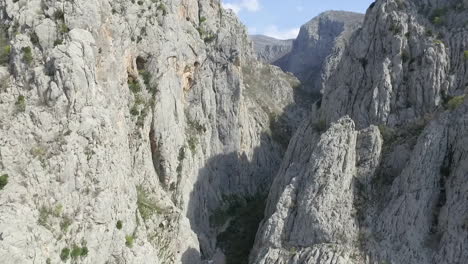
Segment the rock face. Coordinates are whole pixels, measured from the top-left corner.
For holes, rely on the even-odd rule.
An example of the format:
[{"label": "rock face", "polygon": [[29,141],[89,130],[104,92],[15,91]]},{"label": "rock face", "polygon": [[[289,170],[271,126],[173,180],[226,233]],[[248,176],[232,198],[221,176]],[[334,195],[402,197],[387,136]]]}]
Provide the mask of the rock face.
[{"label": "rock face", "polygon": [[[310,21],[301,27],[298,37],[294,41],[290,52],[286,55],[279,52],[284,45],[280,45],[270,39],[266,46],[264,38],[254,37],[252,39],[256,48],[257,56],[265,61],[281,67],[286,72],[291,72],[302,81],[308,92],[315,93],[319,93],[322,87],[322,83],[330,77],[341,57],[345,47],[352,33],[361,26],[364,15],[356,13],[339,11],[327,11],[314,18]],[[269,60],[270,56],[276,60]]]},{"label": "rock face", "polygon": [[468,260],[468,105],[465,101],[468,79],[468,2],[457,0],[380,0],[370,6],[361,29],[354,31],[348,43],[335,40],[337,52],[328,57],[322,78],[324,98],[313,105],[306,100],[299,80],[276,67],[257,62],[245,29],[233,13],[223,9],[219,1],[206,0],[142,1],[79,0],[75,1],[3,0],[0,5],[0,256],[4,263],[158,263],[207,264],[242,263],[335,264],[428,263],[459,264]]},{"label": "rock face", "polygon": [[[275,67],[260,64],[255,60],[245,30],[233,13],[224,10],[218,1],[205,0],[149,1],[17,1],[7,0],[0,3],[1,34],[0,39],[0,173],[1,177],[0,204],[0,255],[5,263],[60,263],[70,259],[84,263],[195,263],[223,258],[232,243],[226,242],[221,246],[217,238],[229,224],[216,225],[216,216],[235,196],[245,203],[247,197],[261,197],[268,191],[292,131],[298,124],[298,120],[277,124],[293,111],[294,95],[298,80]],[[244,73],[256,76],[261,71],[269,82],[260,82]]]},{"label": "rock face", "polygon": [[252,263],[425,263],[464,263],[467,257],[468,184],[466,183],[468,156],[466,149],[468,106],[465,101],[468,60],[462,53],[468,46],[466,19],[468,12],[468,1],[407,1],[383,0],[372,4],[368,10],[362,28],[354,33],[340,61],[325,83],[323,100],[316,104],[310,119],[302,125],[292,139],[270,191],[264,218],[257,234],[255,246],[250,259]]},{"label": "rock face", "polygon": [[460,95],[467,91],[466,58],[463,53],[466,49],[467,35],[464,15],[466,2],[460,1],[450,1],[444,4],[436,4],[431,1],[408,1],[404,3],[397,1],[379,1],[368,10],[364,27],[350,39],[350,45],[335,72],[328,80],[325,88],[323,117],[329,121],[336,120],[347,113],[362,126],[373,123],[387,123],[391,125],[412,122],[435,110],[452,96]]},{"label": "rock face", "polygon": [[293,44],[293,40],[281,40],[266,36],[262,35],[252,35],[249,36],[253,43],[254,49],[258,59],[259,60],[265,63],[274,64],[279,60],[290,53],[292,49]]}]

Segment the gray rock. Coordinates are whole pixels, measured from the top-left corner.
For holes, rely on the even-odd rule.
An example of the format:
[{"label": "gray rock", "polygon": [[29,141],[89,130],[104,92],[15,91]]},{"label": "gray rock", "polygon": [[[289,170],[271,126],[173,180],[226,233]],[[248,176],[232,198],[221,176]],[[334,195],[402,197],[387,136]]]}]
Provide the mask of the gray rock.
[{"label": "gray rock", "polygon": [[293,44],[293,40],[281,40],[266,36],[262,35],[253,35],[249,36],[253,43],[254,50],[257,56],[258,60],[265,63],[273,64],[287,55],[291,52]]},{"label": "gray rock", "polygon": [[[8,183],[0,192],[0,229],[3,233],[0,245],[0,257],[10,263],[60,263],[62,249],[88,247],[87,256],[79,259],[83,263],[201,263],[201,259],[224,259],[223,252],[217,244],[216,237],[221,231],[210,223],[211,216],[227,202],[225,197],[229,195],[248,196],[266,192],[271,184],[288,139],[280,144],[277,131],[269,125],[271,120],[285,115],[294,101],[293,89],[299,82],[295,77],[284,73],[276,67],[261,64],[255,60],[245,29],[233,13],[223,10],[219,2],[204,0],[120,2],[87,0],[73,2],[7,1],[0,5],[0,21],[7,27],[12,45],[9,68],[1,68],[2,80],[9,78],[10,84],[0,89],[0,175],[9,174]],[[258,76],[260,70],[271,73],[268,84],[253,81],[244,74],[246,67],[251,67],[250,75]],[[299,124],[299,116],[285,126],[292,129]]]},{"label": "gray rock", "polygon": [[322,88],[322,84],[334,70],[341,57],[351,35],[355,31],[361,26],[364,16],[357,13],[338,11],[328,11],[319,15],[301,27],[298,37],[294,41],[291,48],[289,41],[282,41],[263,37],[265,36],[253,36],[252,38],[257,56],[262,60],[281,67],[284,71],[293,73],[303,84],[308,92],[318,94]]}]

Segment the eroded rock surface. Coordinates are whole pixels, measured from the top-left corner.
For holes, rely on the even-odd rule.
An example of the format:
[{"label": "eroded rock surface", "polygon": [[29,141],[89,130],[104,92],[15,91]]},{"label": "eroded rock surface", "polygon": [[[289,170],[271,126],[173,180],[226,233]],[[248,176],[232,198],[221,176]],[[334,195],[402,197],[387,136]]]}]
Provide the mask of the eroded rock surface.
[{"label": "eroded rock surface", "polygon": [[468,7],[467,1],[405,1],[385,0],[376,2],[369,7],[362,28],[353,34],[340,62],[325,82],[323,100],[316,104],[309,121],[303,124],[294,136],[270,192],[265,217],[260,226],[250,263],[464,263],[467,250],[467,170],[466,131],[468,107],[465,101],[468,59],[460,52],[468,48],[466,20]]},{"label": "eroded rock surface", "polygon": [[[2,38],[2,58],[0,100],[0,175],[8,174],[8,182],[0,192],[0,256],[8,263],[59,263],[70,259],[88,263],[193,263],[224,257],[216,238],[223,229],[213,224],[211,217],[229,201],[225,198],[234,195],[241,197],[260,196],[268,190],[289,139],[287,131],[299,125],[297,120],[278,127],[276,120],[287,117],[288,107],[294,103],[294,86],[298,86],[299,80],[275,67],[260,64],[255,60],[245,30],[233,13],[224,10],[218,1],[199,0],[155,1],[16,1],[0,1],[0,20],[7,39]],[[248,66],[250,75],[258,75],[257,71],[269,72],[268,84],[250,79],[244,73]]]}]

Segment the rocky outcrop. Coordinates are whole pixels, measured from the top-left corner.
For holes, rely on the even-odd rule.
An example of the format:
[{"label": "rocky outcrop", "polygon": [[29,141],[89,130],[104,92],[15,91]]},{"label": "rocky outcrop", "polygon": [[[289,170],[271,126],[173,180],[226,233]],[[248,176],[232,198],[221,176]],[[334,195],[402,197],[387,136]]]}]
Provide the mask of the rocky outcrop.
[{"label": "rocky outcrop", "polygon": [[272,263],[280,261],[282,263],[360,263],[358,243],[359,231],[356,209],[352,201],[356,199],[355,184],[357,172],[372,173],[377,167],[380,154],[381,140],[378,129],[374,127],[361,131],[356,131],[352,119],[344,118],[332,125],[325,133],[320,134],[324,128],[312,120],[303,125],[294,136],[287,153],[270,192],[264,222],[257,236],[257,246],[253,254],[252,263]]},{"label": "rocky outcrop", "polygon": [[[293,86],[298,86],[298,80],[275,67],[262,65],[255,61],[245,30],[233,13],[223,10],[219,2],[206,0],[154,1],[7,1],[0,1],[0,21],[9,39],[1,38],[0,99],[0,171],[2,186],[0,192],[0,255],[7,263],[56,263],[79,260],[83,263],[195,263],[222,258],[230,244],[221,247],[216,238],[230,223],[216,226],[214,216],[236,195],[241,198],[259,196],[268,190],[288,140],[287,130],[297,125],[298,121],[280,127],[276,121],[288,116],[289,106],[295,102]],[[259,83],[245,75],[247,66],[250,74],[257,75],[256,71],[269,72],[268,82]]]},{"label": "rocky outcrop", "polygon": [[254,49],[258,59],[259,60],[265,63],[276,64],[274,63],[290,53],[292,49],[293,44],[293,40],[281,40],[266,36],[262,35],[251,35],[250,38],[252,40]]},{"label": "rocky outcrop", "polygon": [[319,15],[301,27],[299,34],[293,45],[292,51],[287,55],[273,63],[282,68],[284,71],[293,73],[296,77],[300,79],[309,92],[319,93],[322,88],[322,84],[334,70],[340,59],[346,45],[351,35],[355,31],[361,26],[364,15],[356,13],[337,11],[328,11]]},{"label": "rocky outcrop", "polygon": [[323,100],[316,104],[309,121],[303,124],[294,136],[270,191],[264,219],[260,225],[250,263],[257,263],[463,263],[466,258],[467,184],[462,180],[466,175],[467,152],[465,147],[468,106],[465,101],[467,60],[460,50],[466,50],[468,28],[460,22],[467,16],[468,1],[404,1],[386,0],[376,2],[369,7],[362,29],[355,32],[335,69],[325,83]]},{"label": "rocky outcrop", "polygon": [[363,28],[349,40],[353,44],[347,49],[337,69],[327,81],[323,101],[323,118],[330,121],[339,119],[343,115],[349,114],[361,126],[376,123],[387,123],[391,125],[412,122],[435,110],[454,96],[463,94],[466,90],[467,77],[466,73],[466,59],[463,53],[466,49],[467,35],[466,26],[464,22],[466,13],[464,1],[450,1],[446,3],[437,3],[433,1],[378,1],[368,10]]}]

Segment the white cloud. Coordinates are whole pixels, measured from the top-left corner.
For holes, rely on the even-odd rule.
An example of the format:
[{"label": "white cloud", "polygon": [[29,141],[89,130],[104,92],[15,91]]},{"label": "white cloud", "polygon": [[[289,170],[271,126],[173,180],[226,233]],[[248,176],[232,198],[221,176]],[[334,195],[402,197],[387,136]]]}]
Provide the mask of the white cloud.
[{"label": "white cloud", "polygon": [[259,0],[240,0],[242,1],[237,1],[233,3],[223,3],[223,6],[224,8],[233,10],[236,14],[242,11],[242,10],[246,10],[250,12],[256,12],[260,10],[260,4]]},{"label": "white cloud", "polygon": [[294,39],[298,36],[300,28],[293,28],[285,30],[279,30],[277,26],[272,25],[272,26],[267,27],[263,34],[267,36],[268,36],[279,39]]}]

